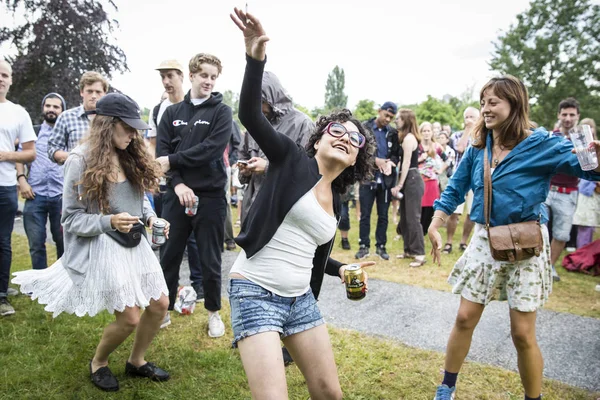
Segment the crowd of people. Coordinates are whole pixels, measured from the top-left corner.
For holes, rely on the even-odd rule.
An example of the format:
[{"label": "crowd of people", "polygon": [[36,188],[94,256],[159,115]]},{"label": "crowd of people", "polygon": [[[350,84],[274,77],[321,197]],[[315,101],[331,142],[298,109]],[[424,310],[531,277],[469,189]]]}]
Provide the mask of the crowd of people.
[{"label": "crowd of people", "polygon": [[[18,207],[18,193],[25,200],[23,218],[33,269],[15,273],[12,282],[49,312],[93,316],[104,309],[115,315],[115,321],[106,327],[89,366],[91,380],[100,390],[117,391],[120,384],[108,366],[109,356],[135,331],[135,337],[125,373],[158,381],[169,380],[170,374],[145,358],[146,351],[159,330],[171,324],[170,312],[175,308],[182,260],[188,254],[192,286],[208,314],[208,336],[215,338],[227,333],[221,317],[221,256],[224,249],[242,248],[227,278],[234,347],[238,347],[254,399],[287,398],[284,364],[296,362],[304,376],[312,399],[341,399],[342,394],[329,337],[317,304],[324,273],[342,279],[347,265],[330,258],[337,228],[341,231],[341,248],[351,250],[349,209],[353,203],[359,211],[359,244],[355,257],[363,268],[370,266],[371,212],[376,204],[375,253],[384,262],[389,260],[387,236],[390,207],[404,249],[395,257],[410,260],[410,268],[426,264],[425,237],[431,239],[433,262],[455,251],[454,238],[461,215],[465,215],[458,251],[462,252],[448,279],[462,299],[447,348],[444,379],[436,390],[435,400],[454,399],[458,374],[469,350],[472,334],[486,305],[493,300],[508,300],[512,333],[526,399],[541,399],[542,356],[535,338],[536,311],[547,301],[554,280],[560,279],[553,268],[572,235],[578,249],[593,241],[594,228],[600,224],[600,170],[582,172],[567,135],[580,121],[579,103],[571,97],[558,104],[558,122],[552,134],[529,120],[529,96],[523,83],[510,75],[490,80],[480,91],[480,108],[466,107],[462,131],[435,121],[418,121],[415,113],[386,100],[371,120],[357,121],[348,110],[337,110],[314,121],[296,109],[275,73],[265,71],[267,35],[257,18],[236,8],[231,18],[245,36],[246,68],[239,103],[240,128],[220,93],[213,90],[223,68],[219,57],[201,52],[191,57],[188,67],[191,89],[184,93],[185,70],[177,60],[165,60],[156,68],[165,91],[145,124],[136,101],[121,93],[109,93],[109,82],[98,72],[83,73],[79,87],[83,104],[69,109],[60,93],[49,93],[41,99],[42,124],[34,126],[26,110],[7,99],[12,80],[11,64],[0,60],[0,280],[0,316],[16,313],[8,298],[12,257],[11,236]],[[530,221],[538,221],[541,240],[535,256],[499,261],[490,247],[489,228]],[[46,237],[48,219],[59,261],[47,267]],[[240,234],[234,238],[230,203],[232,190],[237,189]],[[156,223],[163,227],[166,243],[153,243],[145,236]],[[595,129],[594,120],[586,119],[584,123]],[[445,241],[438,229],[446,227]],[[494,201],[487,202],[488,188]]]}]

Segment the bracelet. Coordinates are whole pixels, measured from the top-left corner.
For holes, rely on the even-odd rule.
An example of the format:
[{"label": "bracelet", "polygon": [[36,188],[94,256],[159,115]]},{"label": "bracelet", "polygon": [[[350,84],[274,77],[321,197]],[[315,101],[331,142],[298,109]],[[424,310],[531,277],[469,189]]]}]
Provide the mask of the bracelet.
[{"label": "bracelet", "polygon": [[18,181],[20,177],[25,177],[26,181],[27,180],[27,176],[24,174],[21,174],[17,175],[17,181]]},{"label": "bracelet", "polygon": [[435,214],[432,218],[432,220],[435,218],[437,218],[441,220],[442,220],[443,223],[447,222],[446,221],[443,217],[439,216],[435,216]]}]

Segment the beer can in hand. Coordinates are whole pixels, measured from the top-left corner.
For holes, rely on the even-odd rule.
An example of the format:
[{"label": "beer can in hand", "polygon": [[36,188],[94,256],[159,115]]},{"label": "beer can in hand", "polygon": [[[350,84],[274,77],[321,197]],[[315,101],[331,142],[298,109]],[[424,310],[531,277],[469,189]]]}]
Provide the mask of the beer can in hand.
[{"label": "beer can in hand", "polygon": [[189,217],[194,216],[196,215],[199,202],[199,200],[198,196],[194,196],[194,202],[192,207],[186,207],[185,210],[186,215],[191,216]]},{"label": "beer can in hand", "polygon": [[153,224],[152,229],[152,243],[158,246],[162,246],[166,241],[165,232],[164,232],[166,225],[166,224],[163,220],[157,219],[156,219]]},{"label": "beer can in hand", "polygon": [[345,282],[347,298],[351,300],[357,301],[365,298],[366,294],[366,287],[364,281],[364,272],[359,264],[350,264],[345,267],[344,273],[344,282]]}]

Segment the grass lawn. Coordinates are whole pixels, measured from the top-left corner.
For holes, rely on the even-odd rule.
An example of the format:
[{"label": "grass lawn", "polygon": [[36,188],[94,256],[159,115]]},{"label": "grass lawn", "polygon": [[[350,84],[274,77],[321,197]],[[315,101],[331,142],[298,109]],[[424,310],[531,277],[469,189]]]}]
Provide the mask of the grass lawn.
[{"label": "grass lawn", "polygon": [[[442,266],[432,265],[430,256],[431,246],[428,236],[424,239],[428,263],[419,268],[411,268],[407,265],[412,261],[396,259],[396,255],[403,253],[403,244],[402,239],[394,240],[396,236],[396,226],[393,222],[390,214],[387,238],[387,250],[390,255],[390,261],[384,261],[375,255],[375,243],[374,238],[376,223],[376,210],[374,206],[371,225],[371,256],[366,259],[376,261],[377,265],[369,268],[369,277],[373,278],[450,292],[451,288],[446,280],[455,263],[462,254],[458,248],[462,233],[462,225],[463,217],[460,222],[454,237],[454,248],[452,253],[448,255],[442,255]],[[569,272],[560,266],[557,270],[562,280],[553,285],[553,291],[544,308],[556,311],[566,312],[589,317],[600,318],[600,292],[595,291],[596,284],[600,283],[600,277],[594,277],[579,273]],[[340,234],[336,238],[336,243],[333,248],[332,257],[343,262],[356,262],[354,255],[358,249],[359,226],[356,216],[356,209],[350,209],[351,230],[349,232],[349,239],[352,247],[350,251],[342,250],[340,244]],[[444,241],[446,238],[445,227],[440,232]]]},{"label": "grass lawn", "polygon": [[[105,312],[93,318],[88,317],[80,318],[64,314],[55,319],[38,304],[23,295],[11,299],[17,311],[15,315],[0,319],[0,399],[205,399],[216,400],[249,399],[250,395],[238,352],[230,348],[231,333],[228,306],[226,301],[222,312],[227,329],[226,337],[211,340],[206,334],[207,317],[201,308],[192,316],[173,315],[173,324],[159,333],[146,358],[169,371],[173,377],[169,382],[160,384],[124,376],[124,365],[131,347],[131,338],[111,356],[111,367],[120,380],[121,390],[113,394],[107,394],[94,388],[89,380],[88,364],[105,325],[112,321],[112,316]],[[330,329],[340,380],[346,399],[364,400],[379,399],[432,399],[435,387],[441,379],[440,371],[443,365],[443,353],[413,349],[395,342],[372,337],[341,329]],[[519,377],[517,373],[475,363],[466,363],[460,376],[457,399],[518,400],[523,398]],[[596,399],[600,393],[595,394],[546,379],[544,383],[544,399],[555,400]],[[25,237],[14,234],[13,239],[13,272],[31,268]],[[306,400],[308,393],[303,378],[296,366],[287,367],[287,374],[290,399]]]}]

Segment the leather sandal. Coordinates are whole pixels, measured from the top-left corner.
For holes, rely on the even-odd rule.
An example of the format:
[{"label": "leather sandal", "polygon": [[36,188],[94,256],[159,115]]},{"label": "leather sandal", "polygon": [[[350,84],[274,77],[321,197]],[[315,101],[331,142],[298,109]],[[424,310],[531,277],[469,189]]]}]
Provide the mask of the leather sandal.
[{"label": "leather sandal", "polygon": [[405,254],[400,254],[395,257],[398,259],[414,259],[415,257],[415,256],[410,254],[404,253]]},{"label": "leather sandal", "polygon": [[415,259],[415,261],[411,262],[409,265],[409,267],[414,268],[420,267],[426,263],[426,259],[422,259],[422,260]]},{"label": "leather sandal", "polygon": [[442,254],[450,254],[452,251],[452,244],[450,243],[446,243],[442,251]]},{"label": "leather sandal", "polygon": [[463,243],[462,242],[459,246],[459,247],[461,251],[465,251],[467,248],[467,244]]}]

